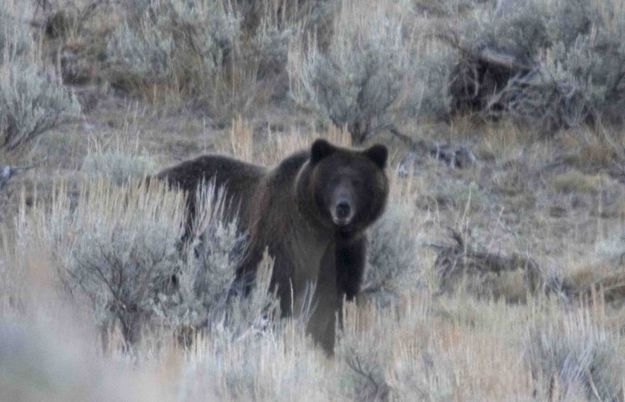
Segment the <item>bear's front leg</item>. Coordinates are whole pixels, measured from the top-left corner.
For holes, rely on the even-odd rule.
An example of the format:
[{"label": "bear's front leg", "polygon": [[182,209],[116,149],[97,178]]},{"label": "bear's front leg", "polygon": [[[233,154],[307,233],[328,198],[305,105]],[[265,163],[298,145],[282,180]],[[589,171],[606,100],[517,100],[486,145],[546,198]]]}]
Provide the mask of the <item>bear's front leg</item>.
[{"label": "bear's front leg", "polygon": [[336,264],[337,287],[340,299],[344,297],[349,301],[353,300],[359,292],[363,277],[366,263],[366,251],[367,239],[365,234],[355,239],[338,239],[335,252]]},{"label": "bear's front leg", "polygon": [[313,310],[307,326],[307,332],[312,336],[314,341],[321,346],[328,355],[332,355],[335,341],[335,333],[337,312],[340,310],[342,298],[339,294],[336,281],[335,251],[334,244],[328,248],[322,259],[318,277],[312,302],[313,304]]}]

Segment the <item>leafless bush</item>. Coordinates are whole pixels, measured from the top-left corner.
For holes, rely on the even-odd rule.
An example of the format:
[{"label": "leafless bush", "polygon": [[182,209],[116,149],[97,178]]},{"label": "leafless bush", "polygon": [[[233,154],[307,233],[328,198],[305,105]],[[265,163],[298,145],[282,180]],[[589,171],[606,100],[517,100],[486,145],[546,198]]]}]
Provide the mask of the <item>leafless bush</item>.
[{"label": "leafless bush", "polygon": [[587,398],[605,401],[623,401],[622,380],[625,369],[621,356],[621,346],[617,337],[592,323],[589,316],[580,313],[579,315],[568,315],[563,320],[558,319],[537,323],[531,327],[527,347],[527,359],[534,375],[538,381],[536,386],[540,392],[551,400],[568,400],[582,392]]},{"label": "leafless bush", "polygon": [[[234,2],[241,24],[241,35],[225,66],[228,73],[224,75],[226,82],[218,84],[224,88],[211,94],[219,102],[228,104],[244,113],[250,110],[253,102],[256,106],[271,103],[281,103],[287,99],[288,90],[287,65],[289,43],[302,32],[314,30],[321,17],[319,12],[326,2],[306,1],[266,0],[252,1],[243,0]],[[229,87],[222,84],[230,82]],[[223,91],[229,88],[228,92]]]},{"label": "leafless bush", "polygon": [[381,352],[380,348],[361,350],[355,348],[348,351],[345,361],[347,367],[351,370],[353,384],[354,400],[371,401],[389,400],[390,387],[385,376],[385,366],[384,361],[390,357],[370,352]]},{"label": "leafless bush", "polygon": [[[404,112],[420,112],[420,103],[425,97],[421,96],[428,87],[417,80],[425,65],[432,60],[426,54],[420,55],[415,32],[408,25],[400,6],[389,2],[370,2],[365,6],[362,2],[346,1],[338,12],[333,27],[334,34],[327,48],[322,50],[315,37],[302,35],[291,47],[288,64],[291,93],[297,103],[312,108],[339,127],[346,126],[357,144],[373,134],[392,125],[394,117]],[[432,87],[434,91],[439,89],[437,83],[446,82],[434,76],[440,73],[434,64],[427,69],[429,77],[420,77]],[[437,92],[438,106],[444,108],[444,96]],[[430,102],[434,102],[435,97],[426,97]]]},{"label": "leafless bush", "polygon": [[[284,16],[276,16],[277,10],[265,10],[266,15],[259,20],[259,25],[249,40],[243,43],[241,50],[242,54],[238,61],[240,63],[248,63],[257,76],[257,85],[262,88],[276,100],[280,100],[284,98],[288,91],[286,72],[288,45],[290,41],[300,30],[301,24],[296,20],[291,20]],[[265,0],[266,4],[272,3]]]},{"label": "leafless bush", "polygon": [[287,66],[289,45],[292,40],[304,33],[316,33],[325,37],[331,36],[330,22],[334,13],[339,7],[339,2],[324,0],[299,0],[295,1],[279,0],[262,0],[258,1],[238,0],[237,5],[243,21],[243,29],[247,38],[242,44],[242,62],[249,63],[256,66],[257,74],[260,86],[271,93],[271,97],[278,101],[284,99],[288,92]]},{"label": "leafless bush", "polygon": [[467,13],[474,10],[482,4],[480,3],[493,3],[493,1],[487,0],[443,0],[435,2],[428,0],[413,0],[412,4],[415,12],[430,17],[450,17]]}]

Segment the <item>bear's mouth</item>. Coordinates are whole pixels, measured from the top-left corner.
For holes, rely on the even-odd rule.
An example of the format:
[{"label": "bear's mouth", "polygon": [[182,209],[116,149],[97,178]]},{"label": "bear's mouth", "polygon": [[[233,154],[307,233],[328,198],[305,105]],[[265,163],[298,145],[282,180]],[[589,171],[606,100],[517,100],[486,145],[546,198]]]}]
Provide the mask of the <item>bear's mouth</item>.
[{"label": "bear's mouth", "polygon": [[351,222],[351,217],[345,217],[343,218],[332,215],[332,220],[336,226],[346,226],[350,224]]},{"label": "bear's mouth", "polygon": [[335,208],[331,214],[332,220],[335,225],[343,227],[349,225],[352,221],[354,216],[352,208],[343,209],[339,208]]}]

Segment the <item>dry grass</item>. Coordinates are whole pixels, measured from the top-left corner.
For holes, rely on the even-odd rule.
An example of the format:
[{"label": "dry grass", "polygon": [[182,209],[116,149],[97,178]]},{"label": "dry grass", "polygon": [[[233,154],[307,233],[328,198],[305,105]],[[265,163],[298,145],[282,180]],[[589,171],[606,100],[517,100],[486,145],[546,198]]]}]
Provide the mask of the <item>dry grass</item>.
[{"label": "dry grass", "polygon": [[601,177],[597,176],[588,176],[576,170],[572,170],[556,176],[552,180],[553,189],[565,193],[572,193],[576,192],[581,193],[594,193],[598,191],[601,185]]},{"label": "dry grass", "polygon": [[313,140],[320,137],[328,140],[335,144],[346,147],[351,146],[351,136],[347,131],[336,128],[321,132],[311,131],[302,132],[293,128],[287,132],[273,132],[269,130],[263,134],[264,138],[259,138],[260,136],[255,134],[251,126],[239,117],[234,120],[228,134],[226,141],[218,146],[218,151],[249,162],[270,166],[278,163],[285,156],[309,147]]},{"label": "dry grass", "polygon": [[[611,303],[620,298],[619,262],[620,242],[601,245],[583,261],[603,267],[568,264],[572,256],[554,254],[566,267],[568,284],[573,283],[579,295],[594,295],[597,306],[562,305],[539,296],[526,298],[523,281],[503,280],[490,290],[524,302],[515,305],[487,298],[477,299],[460,289],[444,296],[438,295],[438,278],[432,270],[434,253],[421,246],[437,237],[438,230],[449,218],[445,212],[421,212],[412,201],[430,185],[427,179],[392,177],[392,200],[386,221],[397,239],[415,236],[415,241],[405,246],[386,237],[402,274],[385,284],[385,291],[392,290],[393,297],[370,293],[357,304],[346,306],[344,327],[339,337],[336,358],[328,359],[304,337],[301,322],[284,320],[279,327],[251,331],[248,335],[233,339],[218,330],[195,338],[191,350],[172,344],[165,333],[146,332],[136,347],[134,367],[129,366],[122,334],[110,334],[114,352],[92,358],[98,368],[97,376],[110,385],[94,387],[86,377],[69,386],[54,379],[58,372],[71,373],[82,370],[83,360],[70,360],[59,367],[56,360],[97,346],[95,333],[65,346],[49,358],[48,336],[36,331],[50,327],[49,319],[40,324],[18,326],[18,330],[44,339],[42,348],[27,338],[22,347],[41,361],[39,374],[54,384],[45,391],[51,399],[91,397],[108,400],[119,394],[143,399],[172,400],[202,400],[207,393],[223,400],[380,400],[559,400],[577,400],[594,388],[608,396],[622,381],[621,358],[609,360],[611,377],[593,377],[592,384],[572,377],[566,362],[567,352],[583,363],[589,347],[622,349],[623,345],[615,331],[618,315],[607,311],[607,306],[597,302],[603,297]],[[48,207],[42,206],[22,207],[26,216],[40,216],[30,235],[22,233],[22,238],[30,243],[22,244],[22,258],[13,252],[11,236],[3,236],[6,252],[0,266],[5,289],[3,303],[3,322],[26,313],[38,324],[43,310],[53,317],[64,317],[69,306],[61,307],[56,288],[54,254],[38,251],[32,242],[59,225],[46,219]],[[237,119],[229,133],[224,133],[224,142],[243,139],[237,152],[242,156],[250,150],[263,150],[267,153],[252,155],[252,160],[274,161],[307,143],[298,132],[274,134],[259,144],[246,121]],[[110,199],[96,193],[77,205],[76,214],[91,217],[93,223],[138,220],[136,208],[130,208],[126,216],[118,207],[123,199]],[[464,205],[450,209],[452,222],[466,226],[476,225],[483,216]],[[34,400],[31,383],[25,380],[4,388],[6,395],[23,395],[28,400]],[[89,314],[79,305],[67,327],[89,328]],[[347,145],[350,133],[336,130],[321,135]],[[557,349],[549,340],[569,337],[568,349]],[[155,207],[168,209],[152,195],[140,199]],[[18,303],[23,312],[16,311],[15,298],[24,298],[23,289],[29,289],[28,303]],[[563,328],[548,324],[550,319],[567,323]],[[604,285],[600,296],[590,290]],[[413,259],[416,272],[407,267]],[[369,269],[387,269],[388,261],[382,266]],[[373,232],[377,236],[390,236],[384,232]],[[30,356],[17,356],[29,363]],[[599,359],[596,366],[607,369]],[[7,335],[0,342],[12,342]],[[158,212],[149,216],[163,218]],[[58,203],[50,206],[61,211]]]}]

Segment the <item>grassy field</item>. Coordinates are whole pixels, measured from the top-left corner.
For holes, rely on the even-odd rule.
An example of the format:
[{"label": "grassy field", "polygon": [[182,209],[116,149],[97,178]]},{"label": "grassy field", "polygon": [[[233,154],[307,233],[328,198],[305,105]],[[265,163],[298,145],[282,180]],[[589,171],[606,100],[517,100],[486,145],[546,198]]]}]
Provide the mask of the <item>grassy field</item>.
[{"label": "grassy field", "polygon": [[[297,0],[132,0],[0,0],[0,401],[58,400],[165,401],[233,400],[406,401],[625,401],[625,127],[622,120],[625,103],[625,2],[621,0]],[[266,256],[252,296],[225,303],[244,239],[226,215],[219,189],[207,188],[206,198],[217,194],[217,203],[206,203],[194,251],[178,247],[185,217],[182,195],[153,184],[146,188],[140,179],[172,164],[208,152],[220,152],[269,167],[320,136],[343,146],[363,147],[379,141],[390,149],[391,194],[385,216],[371,229],[367,273],[357,302],[346,305],[334,357],[327,357],[304,333],[306,311],[289,319],[277,320],[276,300],[267,290],[272,256]],[[180,275],[178,287],[168,282],[173,271]]]}]

